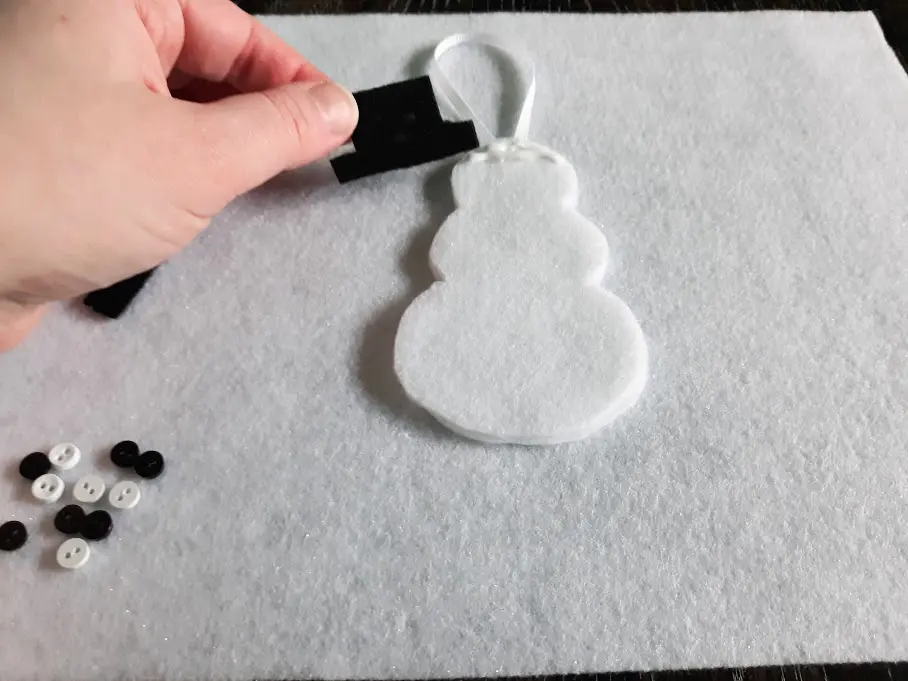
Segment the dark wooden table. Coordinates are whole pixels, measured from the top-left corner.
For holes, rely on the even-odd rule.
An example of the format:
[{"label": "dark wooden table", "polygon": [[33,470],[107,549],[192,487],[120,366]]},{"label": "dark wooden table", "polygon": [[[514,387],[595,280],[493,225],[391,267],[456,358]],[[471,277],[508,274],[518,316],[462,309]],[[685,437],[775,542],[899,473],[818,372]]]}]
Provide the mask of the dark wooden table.
[{"label": "dark wooden table", "polygon": [[338,14],[387,12],[404,13],[455,13],[501,11],[530,11],[573,12],[667,12],[690,11],[743,11],[776,9],[826,11],[875,11],[888,39],[905,64],[908,57],[908,0],[234,0],[251,13],[295,14],[328,13]]},{"label": "dark wooden table", "polygon": [[[908,65],[908,0],[534,0],[234,0],[242,7],[252,13],[294,14],[410,13],[451,13],[505,11],[523,11],[582,12],[667,12],[690,11],[740,11],[778,9],[823,11],[875,11],[888,40],[904,64]],[[908,662],[881,661],[871,664],[786,666],[737,669],[688,670],[668,672],[651,672],[647,671],[547,677],[544,681],[669,681],[833,681],[857,679],[869,681],[908,679]],[[532,681],[543,681],[543,676]]]}]

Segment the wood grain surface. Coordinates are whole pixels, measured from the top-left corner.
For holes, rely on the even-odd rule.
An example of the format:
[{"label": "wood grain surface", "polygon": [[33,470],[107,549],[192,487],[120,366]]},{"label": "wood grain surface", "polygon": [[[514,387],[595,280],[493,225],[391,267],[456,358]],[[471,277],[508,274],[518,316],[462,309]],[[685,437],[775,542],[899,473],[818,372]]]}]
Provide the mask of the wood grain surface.
[{"label": "wood grain surface", "polygon": [[[875,11],[888,40],[905,65],[908,57],[908,0],[530,0],[234,0],[246,10],[258,14],[341,14],[364,13],[455,13],[501,11],[596,12],[675,12],[698,11],[746,11],[775,9],[825,11]],[[891,661],[868,664],[842,665],[806,665],[750,668],[614,673],[507,679],[498,681],[842,681],[846,680],[875,681],[908,681],[908,662]]]}]

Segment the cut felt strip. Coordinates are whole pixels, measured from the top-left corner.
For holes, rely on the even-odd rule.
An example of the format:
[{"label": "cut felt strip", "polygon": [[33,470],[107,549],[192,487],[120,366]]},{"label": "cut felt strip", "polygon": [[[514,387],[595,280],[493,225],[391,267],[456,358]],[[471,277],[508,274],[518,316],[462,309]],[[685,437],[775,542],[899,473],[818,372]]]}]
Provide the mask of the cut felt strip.
[{"label": "cut felt strip", "polygon": [[112,319],[117,319],[123,314],[144,286],[155,270],[153,269],[134,276],[130,278],[114,284],[109,287],[92,292],[84,298],[84,304],[97,313]]},{"label": "cut felt strip", "polygon": [[471,121],[443,123],[428,134],[409,137],[402,142],[366,151],[357,151],[337,157],[330,161],[339,182],[343,183],[384,172],[412,167],[476,149],[479,144],[475,128]]},{"label": "cut felt strip", "polygon": [[360,110],[360,119],[351,138],[356,151],[331,159],[331,165],[341,183],[384,172],[416,166],[475,149],[479,144],[476,128],[471,121],[446,122],[442,119],[431,80],[428,75],[353,93]]},{"label": "cut felt strip", "polygon": [[443,125],[442,119],[431,82],[428,76],[394,83],[353,93],[359,108],[360,118],[351,139],[357,150],[362,151],[404,142],[416,132],[433,130]]}]

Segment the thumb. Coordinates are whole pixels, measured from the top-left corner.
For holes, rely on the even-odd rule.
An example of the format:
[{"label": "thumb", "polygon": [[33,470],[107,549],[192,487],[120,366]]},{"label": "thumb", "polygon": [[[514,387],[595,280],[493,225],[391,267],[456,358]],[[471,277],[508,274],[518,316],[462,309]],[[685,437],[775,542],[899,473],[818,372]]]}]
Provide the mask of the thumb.
[{"label": "thumb", "polygon": [[209,178],[212,194],[209,198],[217,205],[212,212],[216,212],[238,195],[254,188],[281,172],[317,160],[348,141],[358,121],[358,109],[353,96],[342,87],[330,82],[289,84],[265,91],[236,95],[211,103],[198,106],[198,133],[195,144],[202,167],[197,177]]}]

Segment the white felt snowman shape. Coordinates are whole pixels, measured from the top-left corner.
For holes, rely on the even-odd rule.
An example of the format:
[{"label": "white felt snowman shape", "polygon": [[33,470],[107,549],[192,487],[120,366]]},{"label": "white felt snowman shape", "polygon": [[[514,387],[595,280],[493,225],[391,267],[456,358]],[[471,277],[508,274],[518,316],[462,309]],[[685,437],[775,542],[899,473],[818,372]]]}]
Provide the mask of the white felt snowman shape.
[{"label": "white felt snowman shape", "polygon": [[633,313],[619,298],[599,287],[608,259],[608,243],[600,230],[576,211],[578,178],[570,164],[555,152],[527,141],[505,140],[471,154],[455,166],[452,175],[456,211],[443,223],[430,248],[430,264],[438,281],[411,303],[401,320],[395,343],[395,370],[406,394],[451,430],[479,441],[527,444],[551,444],[586,438],[604,427],[634,404],[646,383],[648,364],[646,342]]}]

